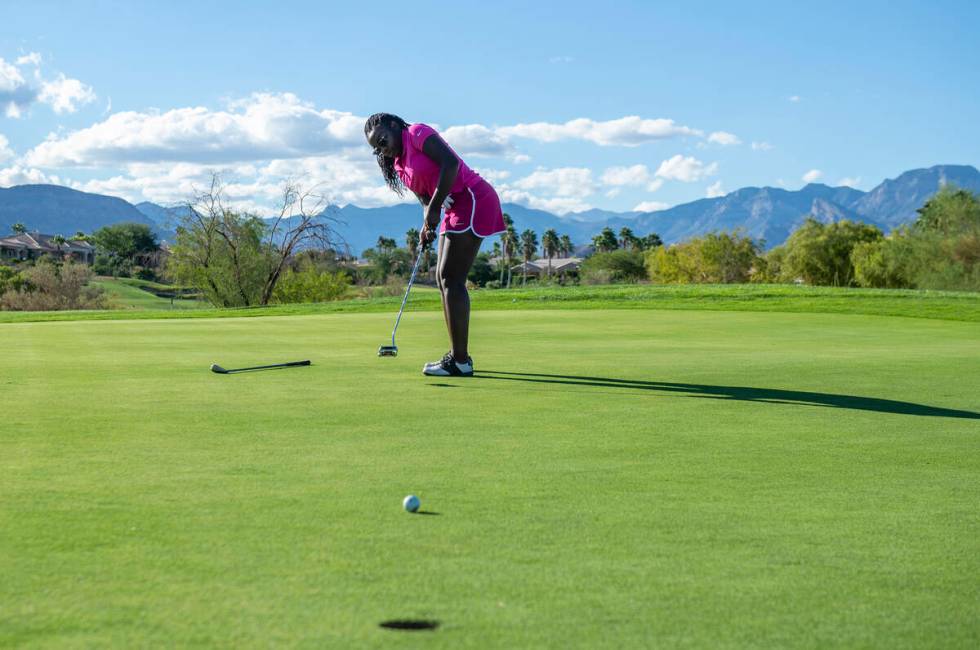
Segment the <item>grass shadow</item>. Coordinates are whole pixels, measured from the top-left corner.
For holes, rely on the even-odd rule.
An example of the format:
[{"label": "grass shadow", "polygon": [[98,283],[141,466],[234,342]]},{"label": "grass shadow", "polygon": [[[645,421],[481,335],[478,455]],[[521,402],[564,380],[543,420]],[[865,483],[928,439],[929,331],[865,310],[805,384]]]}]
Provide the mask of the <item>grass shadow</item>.
[{"label": "grass shadow", "polygon": [[723,399],[767,403],[818,406],[907,415],[969,419],[980,419],[980,413],[932,406],[910,402],[869,397],[767,388],[694,384],[595,377],[486,370],[479,370],[474,378],[540,383],[656,391],[709,399]]}]

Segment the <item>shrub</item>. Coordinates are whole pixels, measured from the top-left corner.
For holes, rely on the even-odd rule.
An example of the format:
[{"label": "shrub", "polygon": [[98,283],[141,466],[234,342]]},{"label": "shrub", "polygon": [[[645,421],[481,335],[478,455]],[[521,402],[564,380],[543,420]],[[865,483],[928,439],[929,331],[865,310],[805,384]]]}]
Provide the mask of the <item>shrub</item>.
[{"label": "shrub", "polygon": [[882,231],[875,226],[846,220],[825,224],[809,216],[801,227],[793,232],[783,246],[785,253],[781,274],[783,279],[792,281],[798,278],[811,285],[853,286],[857,284],[851,254],[856,245],[861,243],[878,241],[884,237]]},{"label": "shrub", "polygon": [[18,289],[8,289],[0,298],[0,306],[9,310],[32,311],[42,311],[84,309],[97,309],[106,307],[102,288],[87,286],[94,276],[93,272],[85,265],[67,261],[60,265],[47,261],[41,260],[33,267],[21,272],[26,285]]},{"label": "shrub", "polygon": [[731,233],[722,231],[709,233],[669,247],[658,247],[646,253],[646,266],[651,280],[662,283],[734,283],[747,282],[753,275],[753,271],[765,266],[760,257],[761,243],[736,231]]},{"label": "shrub", "polygon": [[634,283],[647,277],[643,254],[639,251],[619,249],[609,252],[596,253],[584,261],[580,269],[580,276],[584,284],[607,284],[611,282]]},{"label": "shrub", "polygon": [[277,283],[274,293],[274,302],[281,303],[300,303],[325,302],[340,299],[345,295],[350,285],[350,281],[346,273],[342,271],[332,272],[320,272],[313,263],[307,263],[299,270],[289,269],[282,274]]}]

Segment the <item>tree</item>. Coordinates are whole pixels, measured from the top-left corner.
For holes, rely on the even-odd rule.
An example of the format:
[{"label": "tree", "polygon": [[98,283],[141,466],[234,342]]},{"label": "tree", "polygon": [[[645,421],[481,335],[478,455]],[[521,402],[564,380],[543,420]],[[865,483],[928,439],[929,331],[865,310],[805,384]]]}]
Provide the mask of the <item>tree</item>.
[{"label": "tree", "polygon": [[760,255],[762,244],[737,231],[731,232],[712,232],[700,237],[695,237],[667,248],[660,246],[646,252],[646,265],[650,279],[655,282],[666,283],[736,283],[747,282],[760,264]]},{"label": "tree", "polygon": [[544,253],[548,260],[548,276],[550,277],[552,273],[552,258],[559,252],[560,242],[559,237],[555,229],[549,229],[542,235],[542,246]]},{"label": "tree", "polygon": [[478,286],[482,287],[494,278],[494,272],[491,266],[488,253],[479,253],[475,259],[467,276],[468,280]]},{"label": "tree", "polygon": [[644,257],[640,251],[620,249],[606,253],[596,253],[584,261],[580,270],[580,277],[585,284],[604,284],[612,282],[625,282],[634,283],[646,277],[646,270],[644,264]]},{"label": "tree", "polygon": [[103,227],[91,235],[97,249],[97,254],[94,269],[98,274],[128,277],[137,265],[147,266],[158,263],[154,256],[159,250],[159,244],[156,236],[148,225],[140,223],[126,222]]},{"label": "tree", "polygon": [[410,228],[406,233],[406,244],[411,257],[414,259],[417,256],[420,233],[416,228]]},{"label": "tree", "polygon": [[560,249],[562,257],[570,257],[574,249],[573,245],[568,235],[562,235],[560,238]]},{"label": "tree", "polygon": [[618,242],[615,234],[610,227],[606,227],[601,232],[601,233],[593,237],[592,244],[596,252],[610,252],[618,248]]},{"label": "tree", "polygon": [[517,251],[518,245],[518,237],[513,222],[509,216],[505,212],[504,219],[506,228],[505,232],[501,234],[500,238],[505,265],[501,270],[501,276],[500,281],[502,286],[504,277],[503,274],[505,268],[507,273],[507,281],[506,285],[509,289],[511,285],[511,269],[513,257]]},{"label": "tree", "polygon": [[903,287],[925,289],[980,290],[980,197],[948,185],[931,198],[918,210],[919,216],[914,224],[894,229],[888,237],[855,245],[850,255],[854,270],[857,285],[871,287]]},{"label": "tree", "polygon": [[660,237],[657,233],[651,233],[640,239],[640,246],[642,250],[648,250],[663,246],[663,243]]},{"label": "tree", "polygon": [[88,241],[89,237],[82,231],[76,231],[72,239],[74,241]]},{"label": "tree", "polygon": [[537,236],[534,231],[527,229],[521,233],[520,239],[521,249],[523,256],[523,275],[522,286],[526,286],[527,268],[529,262],[532,256],[536,253],[538,244]]},{"label": "tree", "polygon": [[640,247],[640,242],[639,238],[635,236],[632,230],[628,227],[623,226],[619,233],[619,244],[622,249],[635,250]]},{"label": "tree", "polygon": [[214,305],[226,307],[269,304],[282,273],[295,254],[308,249],[332,249],[336,247],[337,237],[331,226],[336,221],[322,212],[323,198],[292,183],[283,184],[278,214],[267,221],[253,214],[237,211],[224,204],[224,188],[218,176],[213,174],[210,187],[190,199],[178,219],[177,238],[170,257],[171,270],[178,281],[199,288]]},{"label": "tree", "polygon": [[852,286],[856,285],[854,267],[851,257],[852,250],[858,243],[878,241],[883,237],[882,231],[875,226],[846,220],[825,224],[809,216],[800,227],[792,233],[783,246],[785,253],[782,272],[786,280],[801,279],[810,285]]},{"label": "tree", "polygon": [[21,222],[17,222],[12,225],[12,231],[16,234],[23,234],[27,232],[26,226]]},{"label": "tree", "polygon": [[390,252],[397,247],[396,241],[392,238],[388,238],[380,235],[377,241],[376,248],[381,252]]}]

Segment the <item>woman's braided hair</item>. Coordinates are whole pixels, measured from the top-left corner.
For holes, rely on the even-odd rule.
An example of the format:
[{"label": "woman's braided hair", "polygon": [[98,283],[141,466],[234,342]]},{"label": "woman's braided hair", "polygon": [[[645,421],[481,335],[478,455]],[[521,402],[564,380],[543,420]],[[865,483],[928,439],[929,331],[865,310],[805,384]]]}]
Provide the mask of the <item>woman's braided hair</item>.
[{"label": "woman's braided hair", "polygon": [[[404,187],[394,168],[394,158],[386,156],[382,153],[378,153],[376,156],[378,164],[382,171],[387,186],[399,195],[403,194]],[[373,129],[384,123],[399,127],[402,130],[407,129],[409,125],[401,118],[395,115],[386,113],[377,113],[370,116],[366,121],[364,129],[366,135]]]}]

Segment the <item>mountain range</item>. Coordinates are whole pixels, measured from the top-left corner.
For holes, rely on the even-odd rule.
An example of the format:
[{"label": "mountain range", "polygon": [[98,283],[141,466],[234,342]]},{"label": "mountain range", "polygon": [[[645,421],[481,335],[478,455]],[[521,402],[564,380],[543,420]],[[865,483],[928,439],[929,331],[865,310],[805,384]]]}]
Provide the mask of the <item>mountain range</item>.
[{"label": "mountain range", "polygon": [[[814,182],[794,191],[771,187],[745,187],[721,197],[702,199],[653,212],[613,212],[596,209],[561,216],[507,202],[502,207],[514,221],[517,230],[531,229],[540,234],[550,228],[567,235],[577,244],[586,244],[605,226],[617,231],[627,226],[640,236],[656,231],[667,244],[715,230],[743,229],[748,235],[765,241],[767,247],[778,245],[809,215],[825,222],[847,219],[869,222],[887,231],[916,219],[916,210],[946,183],[980,193],[980,173],[974,166],[939,165],[908,171],[865,192],[849,187],[832,187]],[[172,238],[177,210],[145,201],[134,206],[120,198],[86,193],[55,185],[25,185],[0,189],[0,235],[7,234],[16,221],[42,233],[70,235],[77,231],[90,232],[102,226],[123,221],[132,221],[153,226],[164,240]],[[418,204],[400,204],[386,207],[330,206],[325,213],[337,221],[335,228],[356,254],[373,245],[381,234],[402,243],[409,228],[418,227],[423,214]]]}]

